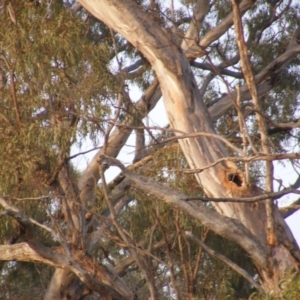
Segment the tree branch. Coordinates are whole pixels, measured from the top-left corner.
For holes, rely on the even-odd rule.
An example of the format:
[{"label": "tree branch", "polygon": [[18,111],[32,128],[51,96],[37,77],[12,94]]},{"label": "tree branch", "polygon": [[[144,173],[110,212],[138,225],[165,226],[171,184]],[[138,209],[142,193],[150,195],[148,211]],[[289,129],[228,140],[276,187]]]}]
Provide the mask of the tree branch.
[{"label": "tree branch", "polygon": [[[225,161],[242,162],[263,161],[271,161],[287,159],[299,159],[300,157],[300,153],[292,153],[274,154],[270,154],[266,155],[261,153],[260,154],[252,156],[240,157],[224,157],[217,160],[212,163],[205,166],[201,168],[195,169],[180,169],[180,172],[181,171],[187,173],[198,173],[210,168],[220,163]],[[179,171],[179,170],[172,170],[175,171]]]},{"label": "tree branch", "polygon": [[289,187],[281,191],[275,192],[266,192],[263,194],[258,196],[250,197],[230,198],[211,198],[203,197],[199,196],[182,198],[181,200],[188,201],[200,200],[206,202],[231,202],[250,203],[257,202],[265,200],[268,200],[269,198],[273,199],[277,199],[283,196],[291,193],[300,194],[300,191],[293,189]]},{"label": "tree branch", "polygon": [[196,6],[196,8],[193,14],[193,16],[188,29],[183,39],[181,46],[182,49],[188,54],[194,46],[198,44],[200,39],[199,35],[202,25],[203,22],[209,10],[209,0],[198,0]]},{"label": "tree branch", "polygon": [[[289,46],[284,53],[275,59],[259,73],[254,77],[257,88],[258,97],[270,91],[273,87],[272,79],[280,73],[292,59],[296,57],[300,52],[300,45],[294,45],[294,42],[291,42]],[[209,108],[209,112],[212,119],[214,122],[218,119],[228,111],[232,106],[232,102],[231,97],[228,95],[224,97],[214,105]],[[246,84],[242,85],[240,89],[242,101],[251,99],[252,97]],[[236,91],[232,91],[231,96],[236,99]],[[295,32],[294,36],[297,34]],[[298,29],[295,31],[298,32]],[[291,41],[293,41],[293,37]],[[272,78],[268,77],[271,76]]]},{"label": "tree branch", "polygon": [[[133,256],[131,254],[130,256],[120,262],[115,268],[116,273],[120,276],[123,277],[125,274],[125,270],[131,265],[135,262],[135,260]],[[167,240],[163,239],[162,240],[156,243],[152,246],[152,250],[157,250],[164,246],[166,246]],[[137,246],[140,248],[145,242],[144,240],[141,242],[137,243]],[[174,234],[170,234],[168,237],[168,239],[174,238]],[[148,251],[143,250],[143,254],[148,255],[149,255]]]},{"label": "tree branch", "polygon": [[[243,30],[239,8],[236,0],[232,0],[235,33],[241,60],[241,66],[245,79],[253,100],[255,108],[259,111],[261,111],[260,103],[254,78],[252,71],[247,48],[244,38]],[[267,199],[266,204],[266,212],[267,234],[267,244],[273,247],[277,244],[276,237],[274,220],[273,211],[273,204],[272,199]],[[256,118],[261,137],[261,146],[262,150],[265,155],[269,155],[270,151],[269,146],[269,141],[267,133],[267,130],[264,118],[258,113],[256,113]],[[266,161],[265,164],[266,168],[265,183],[265,188],[267,193],[273,192],[273,166],[272,161]]]},{"label": "tree branch", "polygon": [[[99,157],[104,151],[100,149],[89,164],[85,171],[82,174],[78,182],[80,193],[80,197],[83,203],[93,202],[94,197],[93,193],[95,185],[99,181],[100,177],[99,172],[99,162],[98,164]],[[133,130],[133,129],[129,127],[135,125],[136,119],[132,116],[128,116],[123,123],[122,127],[117,127],[112,133],[109,138],[108,143],[106,150],[106,155],[116,157]],[[157,80],[155,80],[136,104],[135,109],[140,115],[140,119],[146,116],[155,106],[161,96],[161,92]]]},{"label": "tree branch", "polygon": [[78,188],[71,178],[68,163],[66,160],[58,174],[59,181],[65,195],[62,198],[63,206],[62,204],[65,220],[67,221],[67,225],[68,231],[67,230],[68,242],[77,246],[81,245],[81,248],[84,249],[84,242],[86,231],[84,215],[84,208],[80,200]]},{"label": "tree branch", "polygon": [[145,278],[151,297],[152,300],[155,300],[157,291],[156,291],[154,282],[153,277],[150,273],[146,263],[142,256],[139,256],[137,252],[133,246],[133,243],[125,233],[123,229],[119,224],[117,220],[116,214],[114,210],[114,208],[109,197],[108,191],[105,179],[104,173],[104,169],[105,159],[103,161],[99,161],[99,162],[101,166],[100,171],[100,175],[102,180],[103,190],[106,202],[108,207],[110,211],[112,224],[114,225],[129,251],[134,258],[137,264]]},{"label": "tree branch", "polygon": [[[214,73],[219,74],[230,76],[238,79],[242,79],[244,78],[242,73],[229,70],[217,66],[213,66],[210,64],[206,63],[202,63],[195,61],[191,61],[191,66],[195,67],[200,69],[207,70],[214,72]],[[219,72],[217,73],[216,73],[216,69]]]},{"label": "tree branch", "polygon": [[[222,22],[212,29],[203,37],[201,39],[197,48],[191,49],[187,55],[187,57],[191,57],[190,56],[194,57],[203,56],[205,53],[204,49],[210,45],[213,42],[222,36],[233,24],[233,13],[231,13],[225,18],[224,18]],[[253,5],[254,1],[250,0],[244,0],[239,4],[239,9],[242,15]]]},{"label": "tree branch", "polygon": [[17,260],[15,261],[33,262],[40,263],[70,270],[71,271],[76,274],[85,285],[103,296],[110,296],[110,299],[119,300],[132,299],[132,295],[123,282],[115,274],[111,274],[107,269],[94,261],[81,252],[73,251],[74,259],[45,247],[40,247],[36,249],[32,248],[26,243],[20,243],[12,245],[0,245],[0,256],[1,260],[10,261]]},{"label": "tree branch", "polygon": [[185,195],[166,186],[162,185],[151,179],[140,175],[137,175],[129,171],[116,159],[103,156],[110,165],[118,166],[124,174],[127,177],[134,183],[137,188],[158,198],[175,208],[185,212],[192,217],[200,221],[205,226],[211,230],[224,237],[234,241],[244,248],[258,265],[265,268],[267,267],[265,257],[265,250],[262,246],[244,225],[237,220],[221,215],[215,211],[203,205],[197,205],[193,203],[188,204],[187,202],[182,200],[187,198]]},{"label": "tree branch", "polygon": [[44,258],[36,251],[27,244],[29,243],[21,242],[23,243],[19,243],[11,245],[0,245],[0,260],[3,261],[20,261],[27,262],[40,263],[52,266],[59,266],[54,262],[46,258]]},{"label": "tree branch", "polygon": [[130,65],[126,67],[122,68],[121,72],[127,73],[127,74],[137,70],[138,69],[142,66],[143,66],[145,62],[144,61],[143,59],[139,59],[137,60],[133,63]]},{"label": "tree branch", "polygon": [[195,236],[190,231],[186,231],[185,233],[187,237],[193,241],[206,251],[208,253],[212,256],[220,260],[226,264],[243,277],[253,286],[254,286],[259,292],[264,294],[264,291],[258,283],[254,281],[250,274],[249,274],[243,269],[223,255],[210,248],[204,243]]},{"label": "tree branch", "polygon": [[300,199],[299,199],[292,204],[288,206],[283,207],[279,207],[279,211],[282,217],[285,219],[289,217],[295,213],[295,212],[299,211],[300,207]]}]

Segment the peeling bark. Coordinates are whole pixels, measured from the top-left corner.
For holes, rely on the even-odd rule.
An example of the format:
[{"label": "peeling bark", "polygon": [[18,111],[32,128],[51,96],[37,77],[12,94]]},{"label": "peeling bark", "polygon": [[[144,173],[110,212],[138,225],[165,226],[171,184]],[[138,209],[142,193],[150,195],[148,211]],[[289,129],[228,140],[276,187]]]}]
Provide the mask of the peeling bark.
[{"label": "peeling bark", "polygon": [[[64,248],[50,249],[42,246],[35,240],[32,228],[35,223],[15,209],[1,202],[5,210],[0,216],[6,215],[11,216],[26,228],[25,235],[26,243],[0,246],[0,256],[2,260],[16,260],[42,263],[57,267],[45,296],[45,300],[68,298],[73,300],[82,298],[92,290],[98,292],[103,299],[133,299],[133,295],[118,275],[129,265],[140,260],[131,256],[114,270],[110,270],[88,256],[93,247],[103,236],[103,231],[115,221],[111,218],[105,223],[97,225],[98,229],[87,236],[87,230],[95,224],[87,217],[93,205],[95,186],[100,178],[99,159],[102,154],[116,157],[131,133],[136,122],[148,114],[163,94],[165,105],[172,129],[177,130],[177,136],[183,132],[191,135],[179,140],[180,144],[191,169],[204,169],[201,173],[196,174],[197,180],[209,197],[226,198],[230,197],[239,198],[258,196],[264,193],[257,187],[248,185],[243,174],[231,160],[224,160],[228,155],[221,141],[212,136],[216,134],[212,124],[232,106],[232,100],[236,98],[235,91],[224,97],[207,110],[202,100],[207,85],[199,92],[190,67],[190,59],[205,55],[205,48],[225,33],[233,25],[233,17],[230,13],[219,25],[200,38],[199,33],[204,19],[209,9],[209,0],[198,0],[195,13],[182,44],[178,44],[178,39],[170,31],[160,28],[149,14],[145,13],[134,2],[126,0],[81,0],[82,5],[97,17],[130,41],[151,62],[159,80],[154,82],[135,106],[136,115],[127,117],[122,126],[117,127],[81,176],[78,187],[71,179],[64,159],[60,165],[54,177],[58,174],[60,184],[65,196],[63,206],[65,219],[68,227],[67,242],[61,241]],[[157,184],[152,180],[136,175],[122,168],[127,177],[123,182],[121,187],[109,195],[112,206],[102,213],[106,216],[116,213],[133,198],[129,195],[124,196],[130,182],[136,183],[137,187],[160,198],[170,205],[186,213],[217,233],[240,244],[249,254],[256,266],[264,289],[275,290],[285,272],[292,269],[298,270],[300,255],[292,234],[276,209],[274,216],[278,243],[268,251],[266,245],[266,213],[263,203],[215,202],[219,214],[193,201],[185,202],[186,196]],[[300,51],[298,41],[300,33],[300,29],[297,29],[285,52],[254,77],[259,96],[273,89],[274,79],[282,70]],[[244,0],[238,5],[242,15],[248,10],[254,1]],[[245,100],[252,98],[245,84],[241,89],[241,98]],[[142,65],[144,58],[134,64],[120,72],[128,72]],[[221,73],[240,76],[222,68]],[[155,299],[155,286],[151,282],[153,291],[151,298]],[[148,272],[146,262],[140,269]],[[144,155],[140,151],[135,159]],[[197,136],[198,132],[206,134]],[[44,227],[53,234],[51,229]]]},{"label": "peeling bark", "polygon": [[[188,133],[204,132],[215,134],[213,126],[207,110],[201,98],[188,61],[184,53],[176,43],[176,39],[155,23],[150,16],[141,11],[137,5],[129,1],[97,1],[81,0],[80,2],[88,11],[121,34],[135,46],[149,61],[153,67],[160,82],[166,111],[172,128]],[[209,197],[244,197],[258,195],[262,193],[258,187],[246,185],[244,175],[233,162],[228,161],[219,164],[196,175],[197,180]],[[278,228],[277,233],[278,244],[268,256],[268,267],[264,267],[254,258],[254,262],[258,268],[265,289],[276,289],[279,279],[291,268],[298,269],[298,262],[291,253],[290,248],[298,249],[294,240],[278,213],[275,213],[275,223]],[[218,203],[214,205],[220,214],[239,220],[252,234],[258,238],[261,245],[266,245],[266,217],[265,206],[260,203],[254,204]],[[226,156],[227,153],[221,142],[213,138],[202,137],[179,140],[180,145],[189,164],[192,169],[200,168]],[[261,82],[265,77],[265,72],[257,80]],[[244,1],[247,5],[251,5],[251,1]]]}]

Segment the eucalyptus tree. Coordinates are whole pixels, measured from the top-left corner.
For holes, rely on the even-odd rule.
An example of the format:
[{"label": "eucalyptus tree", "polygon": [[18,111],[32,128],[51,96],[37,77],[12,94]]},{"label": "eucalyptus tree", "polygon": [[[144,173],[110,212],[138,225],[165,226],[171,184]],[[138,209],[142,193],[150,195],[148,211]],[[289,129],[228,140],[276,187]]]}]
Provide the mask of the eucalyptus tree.
[{"label": "eucalyptus tree", "polygon": [[[286,194],[298,192],[299,180],[289,187],[274,191],[273,161],[290,159],[296,171],[298,132],[297,106],[299,95],[299,4],[295,1],[196,1],[170,2],[169,8],[164,1],[103,0],[55,1],[6,2],[2,4],[2,21],[7,29],[1,36],[1,157],[3,163],[1,187],[2,224],[0,228],[3,238],[0,250],[2,260],[44,264],[55,269],[45,293],[45,299],[82,299],[86,297],[102,299],[171,299],[187,299],[243,298],[255,291],[283,296],[290,284],[280,285],[285,278],[292,282],[298,278],[300,255],[298,246],[284,218],[297,210],[297,204],[280,212],[276,200]],[[80,147],[87,137],[100,149],[82,173],[71,162],[77,155],[70,156],[71,146]],[[164,104],[170,125],[161,129],[158,136],[143,121],[161,98]],[[134,129],[136,138],[134,163],[126,168],[117,158]],[[112,164],[122,171],[110,184],[105,181],[105,172]],[[132,101],[128,91],[134,83],[144,92],[139,101]],[[3,266],[2,279],[21,266],[11,262]],[[288,292],[293,298],[298,291],[294,287]],[[150,135],[151,143],[145,144],[146,135]],[[48,268],[42,271],[49,278]],[[8,290],[5,297],[12,297]]]}]

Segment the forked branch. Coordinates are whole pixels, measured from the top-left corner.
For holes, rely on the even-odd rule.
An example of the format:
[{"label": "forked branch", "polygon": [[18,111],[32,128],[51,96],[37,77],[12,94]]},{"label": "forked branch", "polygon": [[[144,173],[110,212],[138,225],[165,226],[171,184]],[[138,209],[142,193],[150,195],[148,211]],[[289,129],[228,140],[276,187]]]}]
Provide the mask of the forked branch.
[{"label": "forked branch", "polygon": [[167,186],[161,184],[152,179],[139,175],[137,175],[127,170],[121,162],[116,159],[105,156],[101,156],[111,165],[117,166],[122,170],[123,174],[131,180],[137,188],[147,194],[148,193],[160,199],[174,208],[179,209],[199,221],[205,226],[216,233],[237,243],[246,250],[256,263],[258,265],[267,268],[265,253],[265,248],[261,245],[253,234],[239,221],[219,214],[215,211],[203,205],[198,205],[192,202],[188,203],[181,199],[186,199],[187,196]]}]

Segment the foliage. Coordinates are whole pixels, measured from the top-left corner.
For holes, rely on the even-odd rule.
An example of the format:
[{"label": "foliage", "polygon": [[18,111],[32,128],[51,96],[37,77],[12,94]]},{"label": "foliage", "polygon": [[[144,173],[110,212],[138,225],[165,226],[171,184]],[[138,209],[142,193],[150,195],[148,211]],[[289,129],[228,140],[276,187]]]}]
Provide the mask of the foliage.
[{"label": "foliage", "polygon": [[[283,278],[281,282],[279,287],[282,291],[280,299],[285,300],[291,300],[297,298],[300,292],[299,287],[300,285],[299,276],[296,274],[289,273],[291,274],[286,274],[285,278]],[[277,296],[273,294],[266,296],[267,295],[262,295],[256,292],[249,297],[249,299],[260,300],[277,300],[278,298]]]},{"label": "foliage", "polygon": [[0,300],[11,299],[35,299],[37,300],[43,298],[49,281],[53,272],[53,268],[41,265],[31,263],[15,262],[9,262],[2,271],[1,275],[0,294]]},{"label": "foliage", "polygon": [[[65,204],[72,186],[76,192],[76,201],[80,196],[79,182],[83,175],[74,163],[70,150],[79,149],[87,142],[109,148],[108,140],[113,124],[115,132],[122,132],[141,129],[142,136],[148,138],[147,145],[143,144],[140,149],[149,160],[135,167],[134,172],[149,177],[190,197],[204,197],[204,192],[192,173],[187,171],[189,167],[177,141],[171,140],[174,136],[172,130],[163,128],[156,133],[143,117],[143,111],[129,96],[134,85],[144,92],[153,82],[155,73],[142,53],[109,27],[97,20],[82,8],[76,9],[76,1],[23,1],[13,0],[0,3],[0,23],[5,30],[0,34],[0,195],[4,195],[9,203],[37,222],[34,226],[34,237],[44,246],[55,250],[65,247],[61,241],[67,239],[69,227],[66,208],[73,214],[75,209]],[[84,234],[89,237],[102,228],[101,235],[90,251],[68,241],[71,252],[78,246],[93,261],[114,269],[138,299],[149,299],[149,291],[144,274],[132,256],[133,248],[142,258],[155,285],[158,299],[269,299],[257,293],[252,285],[223,262],[211,256],[186,236],[186,231],[190,231],[208,246],[243,268],[252,278],[257,278],[256,270],[248,254],[240,246],[210,231],[186,213],[174,208],[152,195],[143,193],[138,187],[128,184],[121,175],[107,185],[112,204],[121,206],[117,212],[117,222],[132,243],[128,246],[110,216],[103,178],[83,212],[93,216],[93,222],[87,216],[84,221],[88,228]],[[242,19],[254,74],[257,74],[285,51],[298,25],[299,5],[296,1],[279,1],[276,7],[257,0]],[[268,129],[273,152],[285,154],[299,144],[299,129],[295,126],[275,126],[280,123],[293,124],[298,122],[299,83],[299,57],[295,57],[281,73],[276,72],[265,81],[271,82],[270,91],[261,95],[262,110],[267,116]],[[190,62],[199,88],[206,85],[203,101],[210,108],[244,82],[239,61],[231,63],[238,54],[234,32],[230,27],[227,32],[207,48],[207,54]],[[11,261],[1,264],[0,283],[0,299],[41,299],[47,290],[54,268],[34,262],[28,263]],[[161,26],[175,33],[181,43],[197,1],[184,1],[174,12],[162,1],[134,1]],[[237,109],[233,107],[214,122],[216,132],[238,147],[242,148],[242,132],[239,126]],[[0,245],[26,242],[25,228],[5,213],[0,218]],[[225,19],[231,10],[230,0],[213,1],[200,32],[200,37],[209,32]],[[241,111],[254,145],[260,151],[260,136],[251,99],[243,101]],[[299,292],[299,277],[297,273],[283,281],[282,299],[296,299]],[[264,187],[263,162],[254,162],[247,166],[240,161],[240,169],[250,168],[251,183]],[[212,208],[212,204],[195,199],[194,204]],[[220,73],[215,67],[226,62],[226,72]],[[90,290],[86,299],[101,299]],[[62,177],[64,167],[67,171],[67,190]],[[251,146],[244,145],[245,155],[251,154]],[[228,146],[228,153],[234,157],[237,152]],[[50,228],[58,235],[53,235],[42,226]],[[123,148],[127,139],[123,138],[121,143]],[[120,191],[122,198],[114,198]],[[150,105],[145,102],[147,114]]]}]

